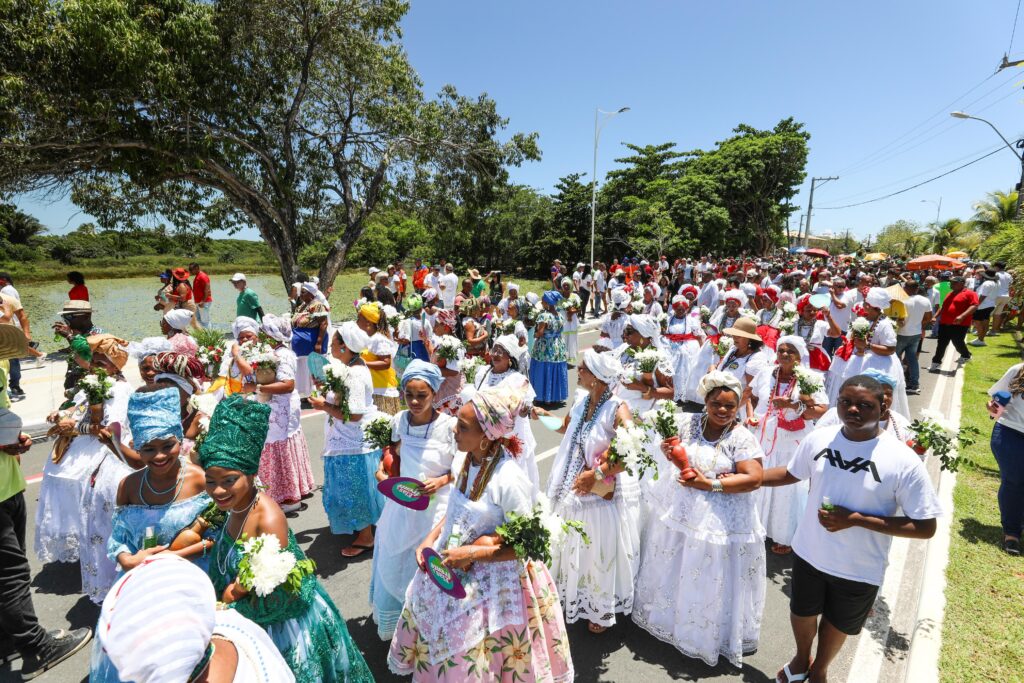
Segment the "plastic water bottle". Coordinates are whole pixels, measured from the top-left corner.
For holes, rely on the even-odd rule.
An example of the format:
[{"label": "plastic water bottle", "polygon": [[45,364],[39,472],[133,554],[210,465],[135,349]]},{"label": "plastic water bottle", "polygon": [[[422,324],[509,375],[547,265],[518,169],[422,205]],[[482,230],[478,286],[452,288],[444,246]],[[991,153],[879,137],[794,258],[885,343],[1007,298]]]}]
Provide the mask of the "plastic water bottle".
[{"label": "plastic water bottle", "polygon": [[150,526],[145,528],[145,532],[143,546],[144,549],[148,549],[153,548],[157,546],[157,539],[155,533],[154,527]]},{"label": "plastic water bottle", "polygon": [[834,505],[829,497],[823,495],[821,505],[821,509],[828,511],[834,510]]},{"label": "plastic water bottle", "polygon": [[995,415],[990,415],[990,419],[997,419],[1001,416],[1012,397],[1009,391],[1002,390],[994,393],[992,398],[997,403],[997,409]]}]

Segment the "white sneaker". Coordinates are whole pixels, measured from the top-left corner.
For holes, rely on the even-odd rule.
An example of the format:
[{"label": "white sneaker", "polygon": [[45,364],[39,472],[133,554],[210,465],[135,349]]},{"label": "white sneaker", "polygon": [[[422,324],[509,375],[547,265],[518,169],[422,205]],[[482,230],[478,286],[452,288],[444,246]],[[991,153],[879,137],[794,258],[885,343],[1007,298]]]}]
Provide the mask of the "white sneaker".
[{"label": "white sneaker", "polygon": [[983,342],[985,341],[978,339],[976,339],[967,343],[971,346],[978,347],[982,347],[987,346],[986,342]]},{"label": "white sneaker", "polygon": [[932,363],[930,367],[929,368],[929,372],[935,373],[940,371],[941,367],[941,363]]}]

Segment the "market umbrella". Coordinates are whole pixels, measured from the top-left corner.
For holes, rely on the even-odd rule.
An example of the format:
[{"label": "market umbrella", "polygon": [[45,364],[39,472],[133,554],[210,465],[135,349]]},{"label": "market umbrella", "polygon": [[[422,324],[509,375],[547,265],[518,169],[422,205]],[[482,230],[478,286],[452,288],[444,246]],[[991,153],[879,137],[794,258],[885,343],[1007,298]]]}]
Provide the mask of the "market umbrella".
[{"label": "market umbrella", "polygon": [[829,257],[830,255],[827,251],[817,248],[811,248],[804,251],[805,255],[808,255],[824,257]]},{"label": "market umbrella", "polygon": [[904,302],[910,299],[902,285],[897,284],[887,287],[885,290],[891,297],[893,301]]},{"label": "market umbrella", "polygon": [[881,261],[887,259],[889,254],[878,252],[874,253],[870,253],[865,256],[863,260],[866,261]]},{"label": "market umbrella", "polygon": [[917,257],[908,262],[906,266],[908,270],[947,269],[945,270],[965,268],[965,264],[956,259],[946,256],[932,254]]},{"label": "market umbrella", "polygon": [[961,259],[966,258],[969,256],[966,252],[955,250],[947,253],[948,257],[956,259]]}]

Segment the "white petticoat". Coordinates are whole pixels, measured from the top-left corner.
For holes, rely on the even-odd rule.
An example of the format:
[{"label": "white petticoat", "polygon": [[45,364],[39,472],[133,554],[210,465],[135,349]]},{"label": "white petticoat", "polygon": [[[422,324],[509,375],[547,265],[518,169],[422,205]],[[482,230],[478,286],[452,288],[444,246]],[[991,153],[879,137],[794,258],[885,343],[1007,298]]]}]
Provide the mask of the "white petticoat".
[{"label": "white petticoat", "polygon": [[100,465],[94,486],[85,486],[79,507],[85,532],[80,549],[80,562],[82,582],[82,592],[97,604],[101,604],[107,593],[117,578],[117,565],[107,557],[107,543],[113,529],[113,518],[118,488],[122,479],[134,470],[110,452]]},{"label": "white petticoat", "polygon": [[96,437],[80,435],[73,439],[60,462],[56,464],[48,456],[44,464],[36,512],[34,549],[39,560],[44,563],[57,562],[75,562],[79,560],[80,548],[84,541],[84,526],[81,502],[90,478],[107,450]]}]

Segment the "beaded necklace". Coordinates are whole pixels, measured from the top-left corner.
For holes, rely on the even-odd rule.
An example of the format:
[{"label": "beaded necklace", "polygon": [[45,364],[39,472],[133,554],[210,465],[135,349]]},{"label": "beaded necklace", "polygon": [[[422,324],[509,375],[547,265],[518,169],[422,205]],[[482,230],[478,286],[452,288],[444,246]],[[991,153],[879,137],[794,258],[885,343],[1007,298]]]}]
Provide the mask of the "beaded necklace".
[{"label": "beaded necklace", "polygon": [[592,402],[592,397],[588,394],[585,399],[582,409],[580,418],[571,436],[569,444],[571,461],[566,465],[565,475],[560,484],[557,497],[561,499],[572,492],[572,486],[576,479],[583,470],[586,460],[584,445],[597,420],[603,406],[610,398],[612,394],[610,388],[606,388],[597,401],[596,405],[590,418],[586,417]]},{"label": "beaded necklace", "polygon": [[[780,374],[780,370],[777,366],[772,373],[772,379],[773,383],[769,395],[767,408],[765,416],[761,423],[761,441],[764,443],[768,420],[773,413],[777,413],[777,418],[775,424],[771,444],[765,451],[766,457],[773,453],[776,445],[779,426],[779,422],[782,418],[782,410],[774,407],[774,399],[779,397],[784,394],[781,390],[782,384],[779,378]],[[795,375],[786,385],[786,395],[791,390],[796,379]]]},{"label": "beaded necklace", "polygon": [[[429,435],[433,424],[439,412],[437,409],[432,408],[432,414],[430,420],[426,423],[424,432],[420,437],[426,439]],[[407,413],[406,428],[406,436],[413,436],[411,430],[413,426],[411,423],[411,414]]]},{"label": "beaded necklace", "polygon": [[147,467],[143,470],[142,481],[139,488],[139,495],[140,499],[144,505],[150,505],[146,500],[143,485],[155,496],[162,496],[174,491],[174,495],[170,501],[163,505],[170,505],[177,499],[183,485],[186,472],[186,467],[182,459],[179,456],[179,472],[177,478],[176,483],[167,489],[163,490],[157,490],[149,483],[149,468]]},{"label": "beaded necklace", "polygon": [[735,422],[724,430],[716,440],[712,441],[706,438],[704,434],[708,421],[708,415],[706,411],[700,414],[700,417],[698,421],[697,438],[699,442],[713,448],[713,459],[710,467],[705,470],[714,473],[716,469],[723,442],[726,440],[735,425]]},{"label": "beaded necklace", "polygon": [[[235,547],[233,543],[227,546],[229,550],[221,557],[220,549],[223,545],[222,541],[226,535],[233,541],[237,540],[229,535],[227,531],[232,514],[242,511],[229,510],[227,517],[221,529],[216,542],[216,554],[215,556],[216,564],[221,576],[226,576],[232,548]],[[252,501],[246,508],[245,516],[240,526],[240,533],[244,528],[249,516],[259,500],[259,493],[257,492]]]}]

